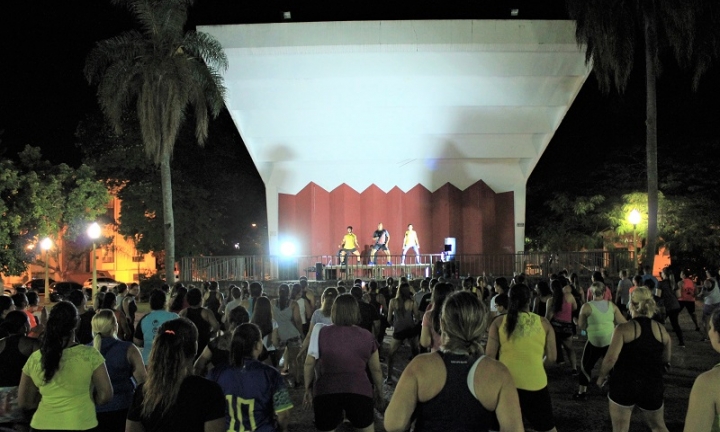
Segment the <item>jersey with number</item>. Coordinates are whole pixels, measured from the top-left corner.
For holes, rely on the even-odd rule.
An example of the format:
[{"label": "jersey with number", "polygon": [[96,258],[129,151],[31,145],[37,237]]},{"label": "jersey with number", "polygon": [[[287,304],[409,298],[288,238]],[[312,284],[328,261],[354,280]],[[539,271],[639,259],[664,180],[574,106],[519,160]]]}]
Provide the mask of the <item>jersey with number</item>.
[{"label": "jersey with number", "polygon": [[275,432],[274,414],[291,409],[293,405],[284,381],[278,371],[272,367],[251,359],[244,359],[243,367],[229,367],[219,374],[217,380],[225,395],[226,403],[226,430],[238,432],[250,431],[269,432]]}]

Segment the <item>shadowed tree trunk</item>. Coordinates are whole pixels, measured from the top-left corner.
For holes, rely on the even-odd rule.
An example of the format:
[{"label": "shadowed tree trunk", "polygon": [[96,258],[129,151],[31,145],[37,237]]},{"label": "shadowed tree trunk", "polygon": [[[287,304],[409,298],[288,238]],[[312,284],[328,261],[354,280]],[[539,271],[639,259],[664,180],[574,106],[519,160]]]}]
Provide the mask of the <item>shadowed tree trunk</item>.
[{"label": "shadowed tree trunk", "polygon": [[175,228],[174,223],[173,200],[171,177],[170,156],[169,152],[164,151],[160,165],[162,194],[163,214],[163,221],[165,245],[165,253],[164,260],[166,280],[168,284],[172,285],[175,281],[174,276],[175,250]]},{"label": "shadowed tree trunk", "polygon": [[658,215],[658,174],[657,151],[657,108],[656,83],[658,59],[657,44],[656,14],[653,2],[648,2],[648,6],[643,9],[645,44],[646,90],[646,148],[648,195],[648,224],[646,250],[644,264],[654,268],[654,261],[657,247]]}]

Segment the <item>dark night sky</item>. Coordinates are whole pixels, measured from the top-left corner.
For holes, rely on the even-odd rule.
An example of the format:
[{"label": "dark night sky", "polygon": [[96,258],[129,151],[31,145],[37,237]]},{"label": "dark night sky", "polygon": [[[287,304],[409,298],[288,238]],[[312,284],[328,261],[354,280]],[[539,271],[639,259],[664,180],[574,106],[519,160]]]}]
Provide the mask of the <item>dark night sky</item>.
[{"label": "dark night sky", "polygon": [[[0,69],[0,130],[4,129],[0,151],[12,157],[27,144],[41,146],[46,156],[54,162],[78,163],[80,155],[74,144],[73,135],[78,122],[88,112],[97,109],[94,91],[83,79],[82,70],[85,57],[96,41],[113,36],[133,25],[129,15],[123,8],[111,6],[109,0],[28,0],[19,2],[0,1],[0,40],[3,63]],[[225,0],[197,0],[189,24],[255,23],[279,21],[283,10],[291,10],[295,21],[398,19],[468,19],[509,18],[510,8],[520,8],[520,19],[566,19],[563,1],[518,1],[472,2],[466,0],[399,2],[372,0],[360,3],[280,1],[244,2]],[[637,69],[626,94],[601,95],[593,78],[588,80],[552,141],[531,179],[553,176],[559,166],[572,166],[581,172],[585,163],[601,155],[605,146],[644,147],[644,84],[642,70]],[[685,139],[689,136],[717,138],[720,134],[720,104],[715,101],[718,90],[718,68],[712,69],[696,94],[690,91],[689,78],[668,65],[659,83],[659,139]]]}]

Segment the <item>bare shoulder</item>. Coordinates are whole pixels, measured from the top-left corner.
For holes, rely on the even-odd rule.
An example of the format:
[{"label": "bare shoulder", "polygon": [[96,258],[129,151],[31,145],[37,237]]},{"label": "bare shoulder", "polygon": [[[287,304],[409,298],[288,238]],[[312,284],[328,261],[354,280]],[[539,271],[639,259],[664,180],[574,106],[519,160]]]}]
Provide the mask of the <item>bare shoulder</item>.
[{"label": "bare shoulder", "polygon": [[547,330],[553,330],[552,325],[548,319],[544,317],[540,317],[540,320],[543,327],[544,328]]},{"label": "bare shoulder", "polygon": [[507,367],[502,363],[492,358],[485,356],[478,364],[475,374],[475,379],[489,380],[498,379],[502,380],[506,376],[510,376]]},{"label": "bare shoulder", "polygon": [[431,376],[426,374],[432,374],[437,372],[438,368],[444,366],[443,361],[439,354],[435,352],[431,353],[426,353],[415,356],[411,362],[407,366],[404,373],[410,373],[414,375]]},{"label": "bare shoulder", "polygon": [[714,368],[699,375],[696,379],[693,387],[699,391],[702,394],[712,395],[712,398],[717,401],[720,397],[716,389],[720,386],[720,367],[714,367]]}]

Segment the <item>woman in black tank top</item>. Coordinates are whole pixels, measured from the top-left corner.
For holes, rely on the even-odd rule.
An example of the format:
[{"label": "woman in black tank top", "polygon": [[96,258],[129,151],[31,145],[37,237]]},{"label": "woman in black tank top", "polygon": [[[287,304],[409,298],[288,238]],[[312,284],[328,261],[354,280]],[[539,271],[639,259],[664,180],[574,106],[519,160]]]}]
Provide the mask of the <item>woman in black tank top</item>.
[{"label": "woman in black tank top", "polygon": [[625,431],[629,430],[632,412],[636,405],[644,411],[646,424],[653,430],[665,430],[663,398],[664,394],[663,374],[669,366],[671,355],[671,345],[669,336],[664,326],[650,319],[656,311],[656,305],[650,290],[645,287],[638,287],[632,293],[629,306],[632,319],[625,323],[618,325],[615,329],[597,381],[599,386],[604,386],[610,372],[609,386],[610,414],[614,430]]},{"label": "woman in black tank top", "polygon": [[487,324],[487,311],[476,296],[467,290],[451,294],[445,301],[441,318],[442,344],[441,351],[416,357],[404,371],[385,414],[384,425],[387,431],[405,431],[414,412],[416,416],[415,431],[457,431],[522,430],[523,426],[518,397],[511,375],[504,365],[483,355],[483,350],[480,343]]}]

